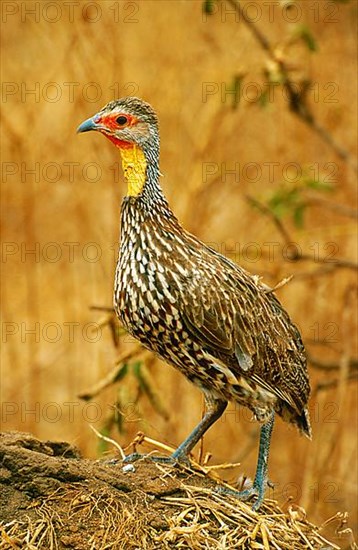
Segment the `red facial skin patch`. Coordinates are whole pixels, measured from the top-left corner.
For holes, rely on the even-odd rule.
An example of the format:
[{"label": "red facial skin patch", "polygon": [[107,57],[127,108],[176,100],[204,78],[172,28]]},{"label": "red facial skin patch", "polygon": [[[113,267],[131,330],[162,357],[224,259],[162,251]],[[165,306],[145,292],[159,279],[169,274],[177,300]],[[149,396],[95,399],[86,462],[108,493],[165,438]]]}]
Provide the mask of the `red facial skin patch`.
[{"label": "red facial skin patch", "polygon": [[[132,126],[138,122],[137,118],[131,115],[126,114],[118,113],[114,114],[105,115],[97,119],[96,118],[96,123],[106,127],[109,130],[115,132],[116,130]],[[119,139],[114,135],[108,134],[102,130],[103,135],[109,139],[116,147],[127,149],[133,148],[134,144],[129,142],[123,141]],[[128,122],[124,125],[119,125],[116,120],[120,116],[125,116]]]}]

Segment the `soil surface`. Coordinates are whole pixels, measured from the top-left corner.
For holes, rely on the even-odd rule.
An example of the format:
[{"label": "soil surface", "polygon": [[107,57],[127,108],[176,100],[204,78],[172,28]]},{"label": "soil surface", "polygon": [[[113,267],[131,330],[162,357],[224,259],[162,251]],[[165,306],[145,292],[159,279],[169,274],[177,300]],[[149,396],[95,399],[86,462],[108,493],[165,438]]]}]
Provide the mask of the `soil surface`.
[{"label": "soil surface", "polygon": [[217,481],[204,473],[143,460],[125,466],[121,460],[90,460],[81,458],[79,450],[65,442],[40,441],[28,433],[11,432],[0,435],[0,549],[70,549],[74,550],[190,548],[196,549],[207,548],[261,548],[265,549],[342,548],[325,540],[318,528],[308,523],[299,508],[284,514],[273,501],[265,501],[260,514],[252,511],[249,505],[217,493]]}]

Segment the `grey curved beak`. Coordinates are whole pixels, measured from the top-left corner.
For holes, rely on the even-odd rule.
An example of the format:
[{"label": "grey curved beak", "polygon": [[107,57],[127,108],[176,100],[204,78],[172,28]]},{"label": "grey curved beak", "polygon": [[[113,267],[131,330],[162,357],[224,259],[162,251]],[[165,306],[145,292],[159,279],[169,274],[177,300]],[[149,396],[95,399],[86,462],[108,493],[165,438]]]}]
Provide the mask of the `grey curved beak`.
[{"label": "grey curved beak", "polygon": [[98,128],[93,116],[83,122],[79,125],[76,131],[76,133],[81,133],[93,130],[97,130]]}]

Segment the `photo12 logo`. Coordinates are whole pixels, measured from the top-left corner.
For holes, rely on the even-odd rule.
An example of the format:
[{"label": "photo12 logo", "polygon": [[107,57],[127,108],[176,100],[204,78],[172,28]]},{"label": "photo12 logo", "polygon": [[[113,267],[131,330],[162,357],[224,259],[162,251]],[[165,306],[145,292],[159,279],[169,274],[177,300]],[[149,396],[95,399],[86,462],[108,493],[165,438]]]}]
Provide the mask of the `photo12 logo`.
[{"label": "photo12 logo", "polygon": [[94,401],[86,403],[77,401],[58,402],[54,401],[46,402],[35,402],[31,404],[25,402],[3,401],[0,407],[1,418],[0,419],[2,424],[14,422],[24,424],[30,422],[41,423],[39,422],[55,423],[63,421],[73,423],[79,418],[80,420],[91,424],[99,421],[104,418],[104,412],[100,404]]},{"label": "photo12 logo", "polygon": [[46,323],[21,321],[23,322],[3,321],[1,324],[1,338],[3,345],[15,340],[23,344],[30,342],[40,343],[41,341],[52,344],[61,341],[72,344],[80,339],[85,342],[90,343],[96,343],[102,338],[102,327],[99,323],[93,322],[89,322],[81,325],[81,322],[71,321],[60,323],[55,321],[51,321]]},{"label": "photo12 logo", "polygon": [[338,23],[340,19],[340,7],[337,1],[331,0],[305,0],[301,3],[291,0],[261,0],[241,2],[236,5],[232,2],[219,2],[215,0],[205,0],[202,18],[203,22],[207,23],[214,17],[222,23],[239,23],[245,20],[250,24],[262,21],[272,23],[278,22],[291,23],[301,23],[309,21],[327,23]]},{"label": "photo12 logo", "polygon": [[51,24],[62,23],[74,23],[78,21],[84,21],[89,24],[94,24],[103,21],[128,24],[134,24],[139,22],[140,10],[140,6],[139,2],[129,1],[105,1],[97,2],[93,1],[85,2],[76,0],[52,1],[37,1],[31,2],[25,1],[11,1],[3,0],[1,3],[1,22],[4,24],[13,22],[16,19],[22,23],[29,21],[37,23],[43,22]]},{"label": "photo12 logo", "polygon": [[38,81],[3,81],[1,84],[1,101],[4,103],[10,102],[33,103],[38,103],[42,102],[55,103],[62,101],[70,103],[80,100],[90,103],[96,103],[107,98],[117,99],[118,97],[127,96],[139,95],[139,87],[138,83],[134,82],[121,83],[115,82],[104,89],[99,82],[92,81],[83,83],[76,81],[61,81],[63,82],[51,81],[42,83]]}]

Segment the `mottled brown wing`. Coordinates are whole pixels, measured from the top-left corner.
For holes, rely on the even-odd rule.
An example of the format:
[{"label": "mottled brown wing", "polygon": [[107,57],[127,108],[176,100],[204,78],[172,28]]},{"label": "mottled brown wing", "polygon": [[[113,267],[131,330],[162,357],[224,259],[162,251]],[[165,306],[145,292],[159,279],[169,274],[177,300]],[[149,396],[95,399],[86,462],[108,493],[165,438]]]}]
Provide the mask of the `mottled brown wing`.
[{"label": "mottled brown wing", "polygon": [[260,322],[260,316],[254,314],[257,307],[255,303],[254,292],[248,292],[248,288],[240,288],[241,283],[228,274],[206,273],[204,280],[202,272],[187,279],[184,295],[184,303],[183,320],[187,329],[198,343],[207,348],[217,357],[228,356],[236,356],[239,364],[243,363],[245,368],[245,361],[257,354],[257,336],[263,328]]},{"label": "mottled brown wing", "polygon": [[225,354],[231,353],[233,342],[231,333],[227,328],[225,322],[229,317],[228,302],[223,299],[222,293],[217,290],[220,288],[220,283],[215,275],[210,278],[210,285],[206,285],[194,275],[187,282],[186,290],[184,293],[184,320],[190,333],[201,343],[212,349]]},{"label": "mottled brown wing", "polygon": [[[208,263],[209,268],[205,269],[205,260],[201,264],[201,269],[188,278],[183,296],[184,306],[182,313],[182,320],[187,330],[198,344],[210,351],[211,355],[226,363],[234,375],[246,375],[260,385],[288,403],[299,412],[306,400],[304,395],[301,395],[299,386],[292,391],[288,379],[295,360],[299,368],[302,359],[299,348],[300,340],[298,332],[274,295],[267,293],[267,289],[246,272],[237,267],[228,260],[214,254]],[[218,263],[218,269],[213,270],[213,260]]]}]

